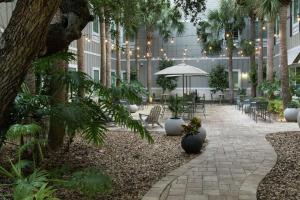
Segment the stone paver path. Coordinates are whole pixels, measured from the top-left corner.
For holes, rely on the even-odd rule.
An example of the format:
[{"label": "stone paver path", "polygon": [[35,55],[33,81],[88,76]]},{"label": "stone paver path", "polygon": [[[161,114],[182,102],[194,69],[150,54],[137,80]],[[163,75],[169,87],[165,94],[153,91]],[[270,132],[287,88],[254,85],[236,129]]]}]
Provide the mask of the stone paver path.
[{"label": "stone paver path", "polygon": [[258,184],[276,163],[276,155],[271,145],[266,141],[265,136],[268,133],[283,131],[299,130],[296,123],[284,123],[274,122],[272,123],[260,121],[256,123],[246,115],[235,109],[234,106],[214,106],[207,106],[208,113],[207,119],[203,119],[203,126],[207,131],[208,144],[205,151],[196,158],[183,166],[171,172],[165,177],[155,184],[153,186],[143,198],[143,200],[239,200],[252,200],[256,199],[256,192]]}]

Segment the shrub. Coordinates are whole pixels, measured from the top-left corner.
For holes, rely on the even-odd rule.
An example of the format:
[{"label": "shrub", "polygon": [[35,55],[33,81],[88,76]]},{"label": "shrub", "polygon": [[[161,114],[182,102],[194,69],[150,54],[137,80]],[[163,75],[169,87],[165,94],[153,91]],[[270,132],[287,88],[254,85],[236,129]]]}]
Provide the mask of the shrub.
[{"label": "shrub", "polygon": [[199,130],[199,129],[201,126],[201,119],[196,117],[194,117],[190,122],[188,125],[182,125],[183,129],[183,133],[188,134],[195,135],[193,134],[198,134]]},{"label": "shrub", "polygon": [[300,104],[299,106],[299,102],[295,101],[290,101],[292,102],[288,103],[287,108],[299,108]]},{"label": "shrub", "polygon": [[[163,75],[159,75],[156,80],[157,85],[161,87],[163,91],[164,94],[166,90],[172,91],[173,90],[177,87],[177,77],[167,77]],[[174,65],[174,62],[172,61],[167,60],[163,60],[159,62],[159,70],[162,70],[168,67],[170,67]]]},{"label": "shrub", "polygon": [[216,89],[213,91],[221,91],[223,92],[227,87],[228,89],[228,80],[224,66],[220,65],[217,65],[216,67],[211,70],[209,78],[209,87],[214,88]]},{"label": "shrub", "polygon": [[269,112],[276,114],[279,114],[280,117],[283,117],[283,113],[284,109],[282,100],[273,100],[269,101],[269,103],[268,108]]}]

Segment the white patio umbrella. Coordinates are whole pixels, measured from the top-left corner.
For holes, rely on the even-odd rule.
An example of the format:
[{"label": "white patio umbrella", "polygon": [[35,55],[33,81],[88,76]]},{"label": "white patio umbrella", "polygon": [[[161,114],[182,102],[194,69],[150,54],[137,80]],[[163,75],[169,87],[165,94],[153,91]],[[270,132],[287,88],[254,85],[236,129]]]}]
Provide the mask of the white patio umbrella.
[{"label": "white patio umbrella", "polygon": [[193,66],[188,65],[184,63],[182,63],[177,65],[169,67],[155,73],[155,75],[165,75],[168,77],[182,76],[183,80],[183,95],[184,93],[184,77],[199,76],[208,76],[208,73],[203,70]]}]

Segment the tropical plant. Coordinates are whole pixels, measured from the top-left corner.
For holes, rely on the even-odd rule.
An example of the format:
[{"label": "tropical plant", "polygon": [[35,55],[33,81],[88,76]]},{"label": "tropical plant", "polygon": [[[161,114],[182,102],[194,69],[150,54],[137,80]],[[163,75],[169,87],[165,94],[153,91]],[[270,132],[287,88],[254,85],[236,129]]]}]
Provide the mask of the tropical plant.
[{"label": "tropical plant", "polygon": [[284,109],[282,100],[278,99],[274,99],[276,100],[270,100],[268,106],[269,113],[270,112],[275,114],[279,114],[279,115],[282,119],[284,116]]},{"label": "tropical plant", "polygon": [[277,80],[273,82],[268,81],[264,81],[258,86],[261,91],[263,91],[264,95],[270,100],[274,99],[275,97],[275,92],[280,90],[280,82],[281,81]]},{"label": "tropical plant", "polygon": [[93,168],[88,168],[81,171],[74,172],[68,180],[64,181],[61,182],[63,186],[69,188],[73,190],[80,191],[85,194],[88,198],[89,199],[94,199],[97,195],[109,192],[111,189],[111,179],[107,176],[102,173],[99,169]]},{"label": "tropical plant", "polygon": [[273,72],[274,70],[274,63],[273,59],[274,55],[274,36],[275,20],[279,12],[280,4],[279,0],[263,0],[258,4],[257,11],[260,18],[267,18],[267,31],[268,29],[267,36],[267,80],[272,81],[274,80]]},{"label": "tropical plant", "polygon": [[246,95],[246,88],[238,88],[237,94],[240,95]]},{"label": "tropical plant", "polygon": [[194,117],[194,119],[193,117],[188,125],[182,125],[183,129],[183,133],[187,135],[195,135],[199,133],[199,129],[201,126],[201,119],[196,117]]},{"label": "tropical plant", "polygon": [[214,92],[219,91],[223,92],[227,87],[228,89],[228,79],[226,75],[226,72],[224,66],[220,65],[217,65],[216,67],[211,70],[209,77],[209,87],[214,88]]},{"label": "tropical plant", "polygon": [[141,2],[142,21],[146,29],[146,34],[147,44],[146,48],[147,70],[147,88],[150,94],[152,94],[151,90],[152,86],[152,53],[153,37],[154,31],[158,31],[165,40],[172,37],[172,30],[176,30],[178,35],[184,31],[184,24],[181,20],[182,17],[180,11],[176,7],[172,6],[168,0],[161,0],[155,1],[147,0]]},{"label": "tropical plant", "polygon": [[10,160],[11,167],[10,171],[0,166],[0,173],[11,180],[12,182],[11,186],[13,187],[13,199],[16,200],[59,200],[53,196],[55,191],[52,187],[48,185],[48,174],[46,171],[35,169],[30,175],[26,176],[24,175],[23,170],[26,167],[30,166],[30,162],[22,160],[20,159],[18,163],[14,164]]},{"label": "tropical plant", "polygon": [[[174,90],[177,86],[177,77],[167,77],[163,75],[159,75],[156,80],[157,85],[158,85],[162,88],[163,92],[163,95],[166,91],[167,90],[171,91]],[[159,70],[162,70],[166,68],[174,65],[174,62],[170,60],[166,60],[164,59],[159,62]]]},{"label": "tropical plant", "polygon": [[292,101],[288,103],[287,108],[299,108],[300,106],[299,102],[294,100],[292,100]]},{"label": "tropical plant", "polygon": [[232,104],[234,100],[233,69],[233,50],[235,49],[234,42],[234,31],[241,31],[245,25],[243,17],[235,5],[235,0],[220,0],[219,8],[215,10],[211,10],[208,15],[208,20],[206,24],[210,25],[205,29],[213,34],[210,35],[217,40],[221,38],[222,34],[224,34],[223,38],[225,39],[226,43],[226,47],[228,59],[228,71],[229,91],[230,101]]},{"label": "tropical plant", "polygon": [[176,95],[177,96],[170,96],[169,99],[169,103],[168,107],[169,109],[172,113],[172,118],[177,119],[179,118],[179,114],[182,112],[183,108],[183,102],[181,98]]}]

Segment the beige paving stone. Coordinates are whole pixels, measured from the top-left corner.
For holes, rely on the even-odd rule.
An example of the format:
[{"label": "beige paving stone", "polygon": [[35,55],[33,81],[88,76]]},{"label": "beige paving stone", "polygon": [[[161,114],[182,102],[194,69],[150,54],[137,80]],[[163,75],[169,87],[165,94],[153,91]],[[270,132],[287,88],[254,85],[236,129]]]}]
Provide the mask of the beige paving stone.
[{"label": "beige paving stone", "polygon": [[171,172],[154,185],[152,189],[144,196],[143,200],[158,200],[161,194],[166,195],[166,200],[216,200],[220,199],[229,200],[252,200],[256,199],[256,190],[259,183],[275,164],[277,158],[273,148],[265,139],[266,133],[285,131],[298,131],[297,123],[283,123],[275,122],[271,123],[260,121],[256,123],[246,115],[235,109],[234,106],[225,106],[207,105],[207,118],[202,118],[202,123],[207,131],[208,144],[204,152],[188,163]]}]

